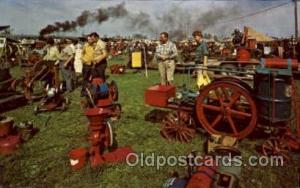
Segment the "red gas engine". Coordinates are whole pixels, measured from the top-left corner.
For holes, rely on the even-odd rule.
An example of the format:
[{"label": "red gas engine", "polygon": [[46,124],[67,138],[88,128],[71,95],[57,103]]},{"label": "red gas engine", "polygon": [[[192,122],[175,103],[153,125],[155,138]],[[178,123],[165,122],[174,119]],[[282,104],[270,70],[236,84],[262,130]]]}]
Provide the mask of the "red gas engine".
[{"label": "red gas engine", "polygon": [[77,148],[70,151],[69,156],[71,165],[74,170],[81,169],[84,165],[88,158],[92,167],[96,167],[105,163],[114,163],[124,161],[129,154],[134,152],[130,147],[116,148],[114,134],[110,122],[111,118],[115,117],[120,118],[121,110],[121,105],[115,102],[118,100],[118,92],[117,87],[115,82],[113,80],[110,84],[106,84],[102,79],[98,78],[94,78],[92,82],[92,86],[90,88],[86,88],[87,93],[88,105],[84,112],[89,121],[88,126],[88,133],[89,131],[88,139],[90,146],[89,148]]}]

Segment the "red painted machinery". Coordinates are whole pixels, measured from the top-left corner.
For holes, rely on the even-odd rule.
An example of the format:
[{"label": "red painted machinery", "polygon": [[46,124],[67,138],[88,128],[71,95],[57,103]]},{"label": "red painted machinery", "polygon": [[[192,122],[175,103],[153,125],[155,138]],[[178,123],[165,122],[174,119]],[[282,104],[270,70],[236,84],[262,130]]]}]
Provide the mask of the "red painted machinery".
[{"label": "red painted machinery", "polygon": [[21,141],[21,138],[19,133],[15,134],[15,132],[13,128],[14,121],[13,118],[7,117],[1,117],[0,124],[0,154],[3,155],[7,155],[13,153],[17,148]]},{"label": "red painted machinery", "polygon": [[89,134],[88,139],[91,145],[89,151],[89,155],[91,166],[94,167],[106,161],[111,162],[119,162],[125,160],[127,155],[133,151],[129,148],[119,149],[109,154],[108,153],[103,155],[104,150],[108,148],[113,146],[114,141],[112,128],[108,120],[112,113],[110,110],[103,108],[92,108],[86,110],[85,114],[89,119],[90,123],[89,124]]},{"label": "red painted machinery", "polygon": [[45,86],[49,86],[51,88],[56,88],[56,89],[60,88],[61,82],[60,84],[59,73],[59,68],[56,63],[52,62],[42,61],[36,63],[25,72],[25,75],[23,79],[24,90],[24,94],[27,100],[32,101],[40,99],[44,97],[45,92]]},{"label": "red painted machinery", "polygon": [[29,140],[38,130],[34,128],[31,122],[22,123],[18,126],[14,126],[14,119],[10,117],[8,117],[0,116],[0,155],[8,155],[13,153],[18,147],[21,143],[22,142]]},{"label": "red painted machinery", "polygon": [[69,103],[69,99],[66,97],[64,97],[62,92],[58,89],[52,87],[52,88],[47,87],[46,90],[46,94],[41,100],[38,105],[34,108],[34,113],[37,114],[41,112],[52,111],[56,110],[60,110],[64,111],[67,110]]},{"label": "red painted machinery", "polygon": [[243,62],[241,63],[245,62],[250,61],[251,57],[251,55],[249,51],[247,49],[243,48],[239,48],[237,51],[237,56],[236,58],[238,62]]},{"label": "red painted machinery", "polygon": [[5,68],[2,68],[0,65],[0,113],[3,112],[8,111],[27,104],[27,100],[23,94],[19,91],[17,91],[17,80],[15,79],[11,76],[9,67]]},{"label": "red painted machinery", "polygon": [[[297,94],[297,85],[292,73],[295,66],[295,61],[274,59],[274,63],[271,59],[262,59],[260,66],[255,70],[253,88],[245,82],[234,77],[223,77],[215,80],[210,84],[199,91],[200,94],[191,92],[186,89],[180,89],[176,93],[174,86],[154,86],[146,90],[145,95],[145,103],[156,107],[172,109],[177,111],[171,118],[167,116],[163,123],[163,127],[161,133],[166,138],[184,141],[190,141],[194,133],[193,130],[198,121],[208,133],[213,134],[226,135],[240,139],[244,138],[251,134],[258,124],[262,125],[267,128],[276,130],[280,127],[288,127],[288,129],[293,126],[288,126],[294,119],[296,127],[289,132],[297,132],[297,139],[289,139],[289,143],[295,148],[299,147],[300,125],[299,94]],[[288,138],[288,134],[283,137]]]},{"label": "red painted machinery", "polygon": [[102,78],[94,78],[91,83],[86,89],[86,100],[82,101],[84,109],[85,108],[96,108],[94,107],[106,108],[110,109],[112,114],[113,114],[112,117],[116,119],[119,119],[121,115],[121,106],[118,102],[117,104],[119,94],[117,85],[115,81],[111,81],[110,83],[106,83]]},{"label": "red painted machinery", "polygon": [[[88,139],[90,146],[88,149],[84,148],[77,148],[70,151],[69,156],[71,165],[74,170],[78,170],[82,168],[85,164],[85,163],[88,158],[92,167],[96,167],[105,163],[115,163],[125,161],[126,157],[131,153],[134,153],[130,147],[117,148],[117,149],[113,148],[114,140],[112,128],[108,120],[112,115],[112,110],[105,108],[90,108],[85,111],[85,115],[89,118],[88,130],[89,132]],[[113,149],[113,151],[104,153],[108,149]]]},{"label": "red painted machinery", "polygon": [[[69,156],[71,165],[74,170],[81,169],[84,165],[88,158],[92,167],[96,167],[105,163],[114,163],[124,161],[129,154],[133,152],[130,147],[116,148],[115,143],[114,136],[111,125],[109,121],[112,118],[119,118],[121,113],[121,108],[120,104],[115,103],[118,99],[118,92],[117,87],[115,81],[108,85],[102,79],[98,78],[94,78],[92,82],[92,87],[86,89],[87,93],[88,102],[89,104],[85,110],[85,114],[89,120],[88,128],[89,134],[88,139],[90,146],[88,149],[84,148],[77,148],[70,151]],[[113,150],[110,152],[105,152],[108,150]]]},{"label": "red painted machinery", "polygon": [[126,66],[125,65],[115,64],[113,66],[112,64],[109,68],[111,72],[111,74],[124,74],[126,70]]}]

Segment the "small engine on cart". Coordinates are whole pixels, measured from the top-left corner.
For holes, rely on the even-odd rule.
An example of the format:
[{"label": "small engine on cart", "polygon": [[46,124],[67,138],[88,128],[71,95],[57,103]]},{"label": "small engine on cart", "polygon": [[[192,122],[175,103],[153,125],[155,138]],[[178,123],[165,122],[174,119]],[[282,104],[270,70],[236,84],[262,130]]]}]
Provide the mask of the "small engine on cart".
[{"label": "small engine on cart", "polygon": [[105,82],[102,78],[93,78],[92,81],[86,89],[86,96],[85,94],[86,100],[82,101],[84,109],[85,108],[87,108],[98,107],[110,109],[112,113],[112,118],[114,118],[119,119],[121,115],[121,106],[118,102],[117,104],[118,98],[118,89],[117,85],[115,81],[111,81],[110,83]]},{"label": "small engine on cart", "polygon": [[37,106],[35,107],[34,111],[36,114],[40,112],[50,111],[59,110],[65,111],[67,108],[69,103],[69,99],[63,96],[61,89],[56,88],[47,86],[46,89],[46,94],[41,100]]},{"label": "small engine on cart", "polygon": [[22,142],[25,142],[32,138],[38,131],[38,129],[34,127],[32,122],[30,121],[22,122],[18,125],[15,125],[14,119],[11,117],[7,117],[0,115],[0,155],[8,155],[13,153],[19,146]]},{"label": "small engine on cart", "polygon": [[116,103],[118,99],[118,91],[116,83],[113,81],[109,84],[100,78],[94,78],[91,83],[86,89],[86,96],[87,100],[84,102],[85,108],[85,114],[89,120],[88,129],[89,134],[88,139],[90,146],[89,148],[75,148],[69,152],[70,163],[73,170],[78,170],[82,168],[85,164],[88,159],[91,166],[96,167],[101,165],[105,163],[115,163],[124,161],[130,153],[133,153],[131,147],[116,148],[116,144],[114,134],[110,123],[113,118],[120,118],[121,110],[120,104]]}]

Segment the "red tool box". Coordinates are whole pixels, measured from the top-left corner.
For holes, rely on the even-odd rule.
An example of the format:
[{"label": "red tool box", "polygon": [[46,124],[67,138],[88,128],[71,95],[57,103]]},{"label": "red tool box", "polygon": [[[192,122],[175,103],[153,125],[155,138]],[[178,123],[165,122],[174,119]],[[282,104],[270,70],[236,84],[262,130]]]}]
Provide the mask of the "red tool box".
[{"label": "red tool box", "polygon": [[166,107],[168,103],[168,99],[172,97],[175,97],[176,89],[174,86],[170,85],[156,85],[149,87],[145,92],[145,103],[152,106],[161,107]]}]

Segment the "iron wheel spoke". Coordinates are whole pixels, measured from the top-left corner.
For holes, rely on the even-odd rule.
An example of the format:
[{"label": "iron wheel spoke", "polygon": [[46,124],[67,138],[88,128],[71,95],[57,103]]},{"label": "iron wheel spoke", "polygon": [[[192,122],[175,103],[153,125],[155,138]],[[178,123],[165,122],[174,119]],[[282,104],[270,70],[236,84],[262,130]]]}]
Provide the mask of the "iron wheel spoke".
[{"label": "iron wheel spoke", "polygon": [[221,112],[221,107],[214,106],[212,105],[202,104],[203,107],[210,110],[214,111]]},{"label": "iron wheel spoke", "polygon": [[222,114],[219,114],[214,120],[211,125],[211,127],[214,127],[219,123],[223,116]]},{"label": "iron wheel spoke", "polygon": [[231,116],[228,116],[227,118],[231,128],[232,129],[234,134],[238,134],[238,132],[232,119]]}]

